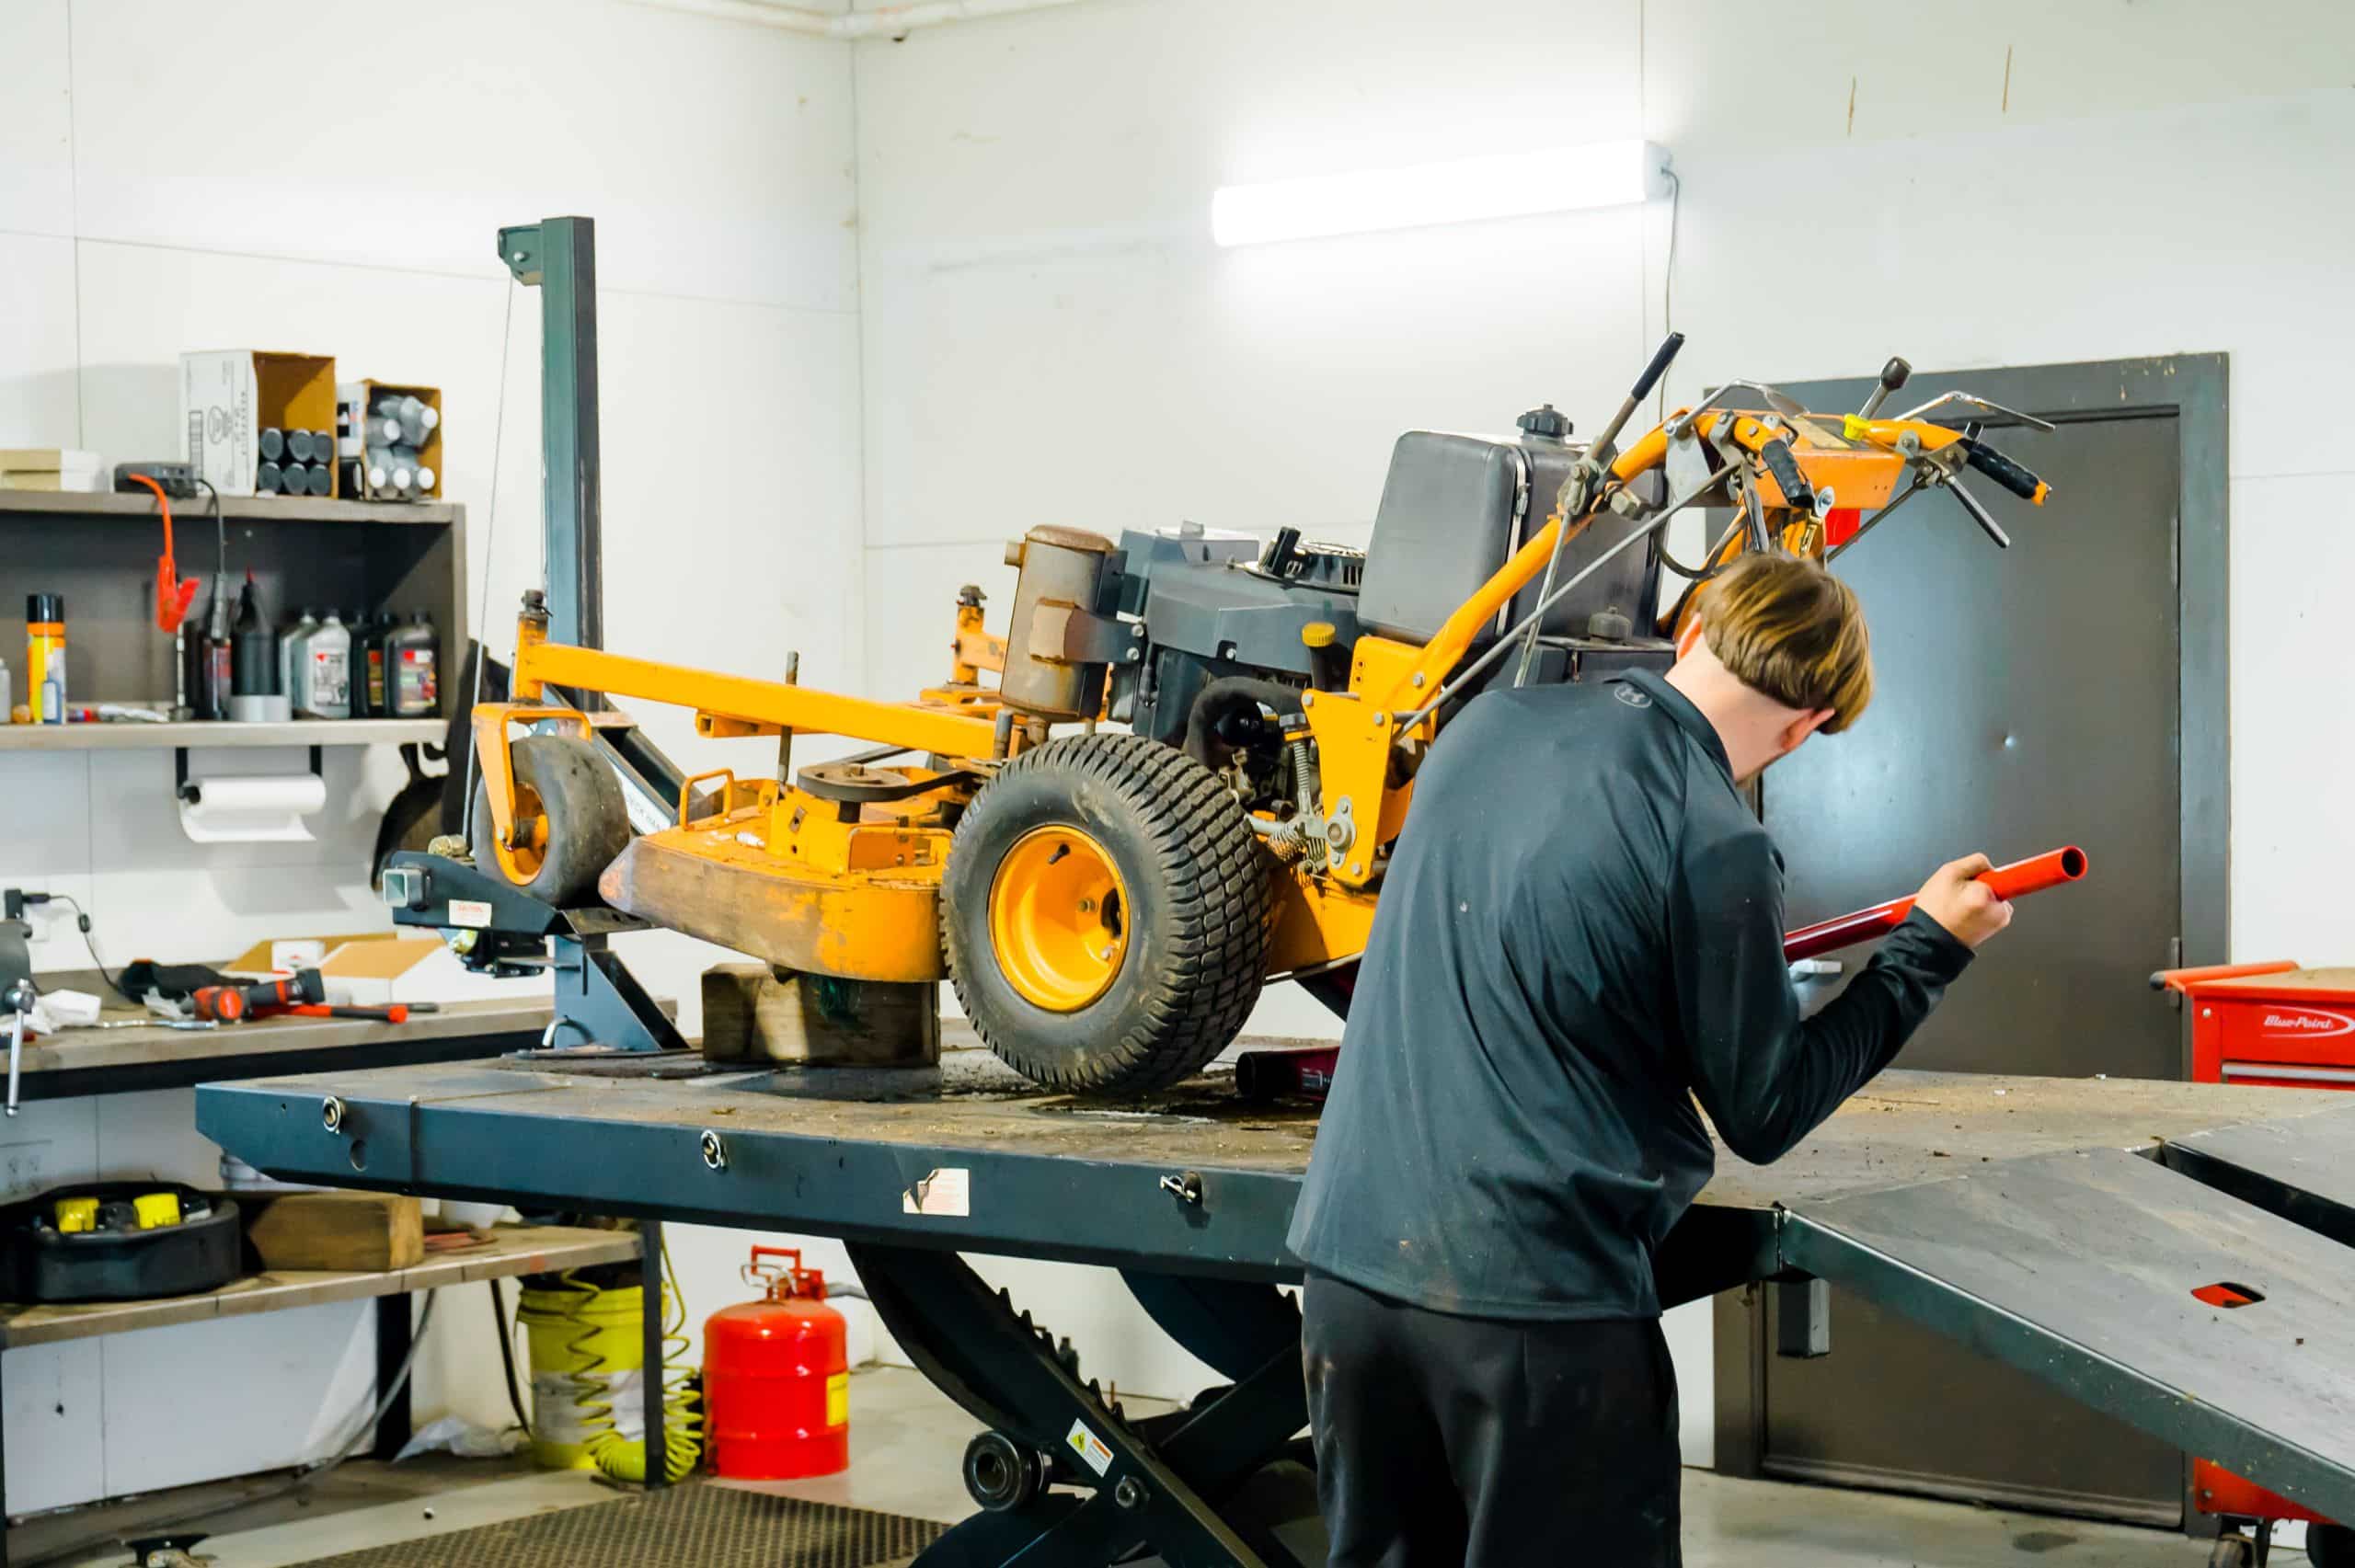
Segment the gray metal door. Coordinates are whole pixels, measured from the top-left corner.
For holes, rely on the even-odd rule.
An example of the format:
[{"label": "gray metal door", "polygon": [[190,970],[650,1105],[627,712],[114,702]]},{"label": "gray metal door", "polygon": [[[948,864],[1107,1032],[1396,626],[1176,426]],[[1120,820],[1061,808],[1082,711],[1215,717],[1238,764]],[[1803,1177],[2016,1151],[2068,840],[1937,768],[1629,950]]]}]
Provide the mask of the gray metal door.
[{"label": "gray metal door", "polygon": [[[1790,920],[1806,922],[1912,891],[1938,860],[1982,848],[2000,863],[2068,842],[2084,846],[2093,867],[2087,881],[2022,903],[2013,928],[1983,952],[1899,1059],[1913,1068],[2061,1075],[2181,1076],[2180,1018],[2146,990],[2142,977],[2167,963],[2182,931],[2177,419],[2146,409],[2132,417],[2074,417],[2053,434],[1991,426],[1990,439],[2053,485],[2051,503],[2036,509],[1983,482],[1972,486],[2010,534],[2014,547],[1999,552],[1947,497],[1921,497],[1835,565],[1867,606],[1879,685],[1869,714],[1851,734],[1817,738],[1764,777],[1763,812],[1786,859]],[[1942,1338],[1849,1299],[1834,1298],[1832,1356],[1820,1360],[1763,1360],[1759,1467],[1775,1474],[1983,1496],[2156,1521],[2180,1515],[2182,1455]],[[1939,378],[2042,412],[2066,413],[2033,397],[2033,371]],[[1862,389],[1824,384],[1798,393],[1812,407],[1853,406]],[[1852,975],[1867,951],[1841,955]]]}]

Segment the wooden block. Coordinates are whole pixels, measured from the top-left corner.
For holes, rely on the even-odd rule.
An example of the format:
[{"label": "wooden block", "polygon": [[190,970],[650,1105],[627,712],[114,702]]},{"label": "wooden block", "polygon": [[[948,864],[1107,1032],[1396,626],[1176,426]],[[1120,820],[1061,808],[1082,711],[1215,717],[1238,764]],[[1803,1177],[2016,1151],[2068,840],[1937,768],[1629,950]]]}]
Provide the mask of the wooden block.
[{"label": "wooden block", "polygon": [[417,1197],[365,1192],[291,1193],[266,1198],[241,1195],[240,1203],[262,1205],[247,1230],[267,1269],[274,1271],[323,1270],[354,1272],[378,1272],[416,1266],[425,1256],[421,1208]]},{"label": "wooden block", "polygon": [[707,969],[703,976],[703,1050],[712,1061],[780,1061],[819,1066],[931,1066],[940,1055],[937,990],[936,984],[848,980],[791,973],[781,979],[766,965],[723,965]]}]

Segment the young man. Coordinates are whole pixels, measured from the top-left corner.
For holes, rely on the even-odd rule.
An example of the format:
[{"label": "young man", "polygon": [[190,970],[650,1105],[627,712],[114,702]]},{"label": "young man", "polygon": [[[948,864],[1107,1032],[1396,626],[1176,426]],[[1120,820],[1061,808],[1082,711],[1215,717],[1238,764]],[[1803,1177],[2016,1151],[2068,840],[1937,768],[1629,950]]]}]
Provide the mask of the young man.
[{"label": "young man", "polygon": [[1493,691],[1466,704],[1428,758],[1386,878],[1290,1242],[1310,1271],[1304,1307],[1305,1370],[1332,1566],[1678,1563],[1679,1425],[1650,1255],[1713,1173],[1708,1121],[1738,1157],[1766,1163],[1788,1150],[1887,1064],[2011,909],[1975,881],[1983,855],[1942,865],[1923,887],[1914,911],[1835,1001],[1802,1022],[1782,956],[1781,861],[1740,787],[1813,733],[1853,724],[1872,693],[1867,633],[1854,592],[1811,562],[1765,555],[1742,558],[1705,589],[1699,628],[1665,678],[1643,671],[1601,684]]}]

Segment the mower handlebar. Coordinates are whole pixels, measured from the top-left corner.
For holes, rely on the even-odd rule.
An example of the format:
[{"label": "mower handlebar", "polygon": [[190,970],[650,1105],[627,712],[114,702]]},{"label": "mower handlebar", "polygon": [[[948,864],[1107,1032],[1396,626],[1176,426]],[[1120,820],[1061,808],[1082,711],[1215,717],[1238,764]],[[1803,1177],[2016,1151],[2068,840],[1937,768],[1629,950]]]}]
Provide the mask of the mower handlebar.
[{"label": "mower handlebar", "polygon": [[2016,496],[2033,504],[2041,505],[2050,489],[2043,482],[2024,466],[1981,441],[1971,440],[1967,444],[1967,464]]}]

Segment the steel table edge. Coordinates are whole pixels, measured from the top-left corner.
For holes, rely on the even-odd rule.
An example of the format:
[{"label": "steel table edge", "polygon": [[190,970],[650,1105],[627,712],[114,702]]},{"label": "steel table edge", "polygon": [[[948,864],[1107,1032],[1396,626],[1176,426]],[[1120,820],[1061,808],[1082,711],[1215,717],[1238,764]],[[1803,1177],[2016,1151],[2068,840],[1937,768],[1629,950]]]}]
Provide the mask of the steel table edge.
[{"label": "steel table edge", "polygon": [[2333,1517],[2355,1518],[2355,1471],[2302,1447],[2280,1440],[2215,1406],[2134,1368],[2093,1346],[2064,1336],[1800,1213],[1783,1208],[1775,1218],[1777,1260],[1785,1272],[1824,1279],[2052,1385],[2074,1399],[2168,1442],[2178,1443],[2238,1472],[2267,1477],[2266,1484]]},{"label": "steel table edge", "polygon": [[[718,1124],[725,1154],[718,1168],[706,1161],[703,1128],[683,1123],[514,1115],[497,1093],[433,1101],[345,1094],[342,1129],[327,1130],[316,1108],[336,1089],[333,1081],[303,1084],[220,1083],[199,1088],[198,1130],[271,1174],[380,1190],[503,1201],[528,1210],[578,1210],[1124,1266],[1142,1265],[1243,1278],[1296,1279],[1302,1271],[1284,1244],[1300,1174],[1196,1162],[1202,1196],[1198,1204],[1161,1187],[1164,1165],[951,1145],[892,1143],[817,1134],[740,1130]],[[964,1213],[916,1213],[909,1195],[918,1183],[954,1168],[965,1171],[969,1197]]]}]

